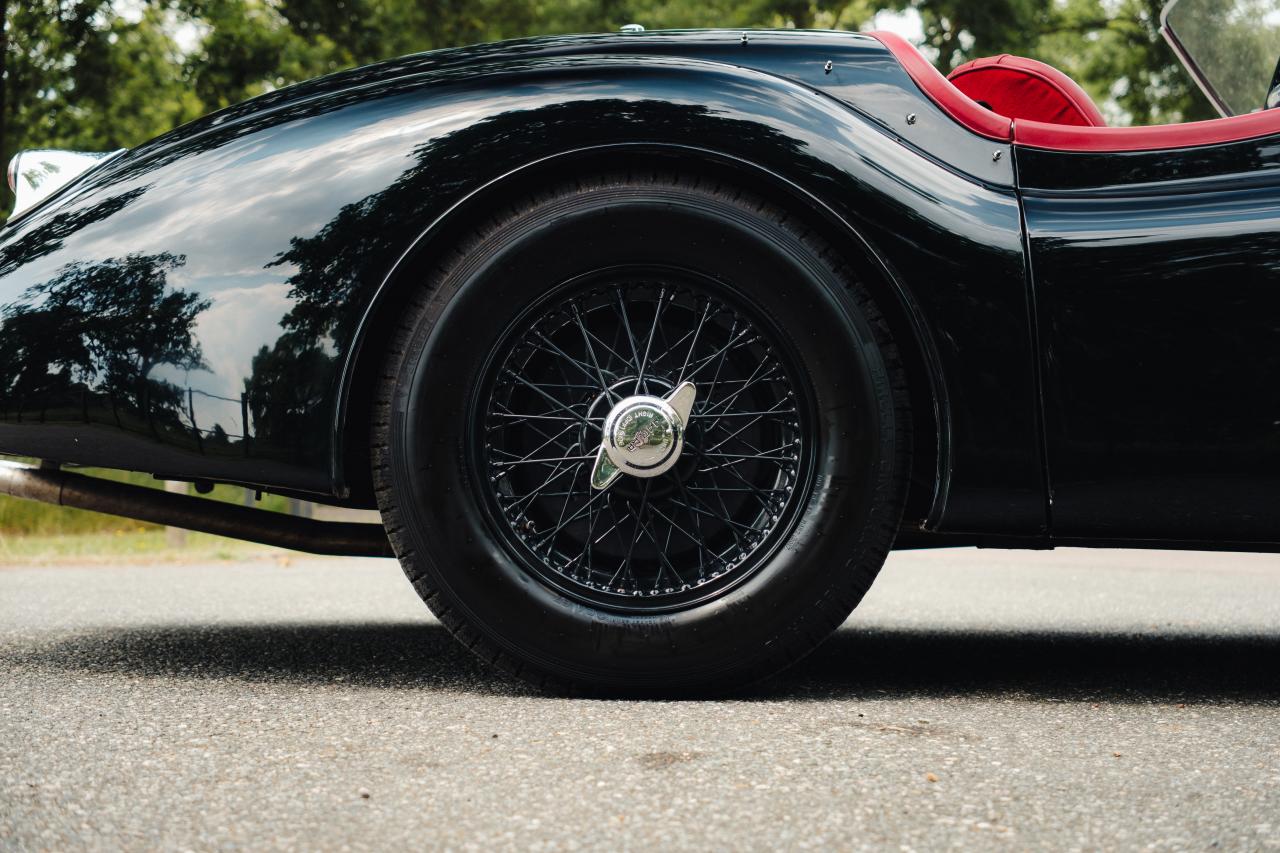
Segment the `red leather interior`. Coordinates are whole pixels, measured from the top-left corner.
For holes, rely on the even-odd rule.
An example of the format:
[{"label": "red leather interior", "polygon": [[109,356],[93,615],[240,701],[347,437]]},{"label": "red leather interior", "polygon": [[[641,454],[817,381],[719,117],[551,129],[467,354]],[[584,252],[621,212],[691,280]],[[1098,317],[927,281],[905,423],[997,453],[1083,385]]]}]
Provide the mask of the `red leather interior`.
[{"label": "red leather interior", "polygon": [[1280,134],[1280,108],[1226,118],[1180,124],[1137,127],[1114,127],[1056,124],[1029,118],[1012,118],[987,110],[945,78],[908,42],[898,35],[883,31],[866,33],[885,45],[926,95],[955,121],[978,135],[1023,146],[1053,150],[1087,152],[1116,152],[1175,149],[1219,144]]},{"label": "red leather interior", "polygon": [[1015,120],[1026,119],[1061,125],[1088,126],[1106,126],[1104,118],[1087,93],[1068,76],[1049,65],[1035,60],[1006,54],[973,60],[956,68],[947,79],[971,99],[986,104],[995,112]]}]

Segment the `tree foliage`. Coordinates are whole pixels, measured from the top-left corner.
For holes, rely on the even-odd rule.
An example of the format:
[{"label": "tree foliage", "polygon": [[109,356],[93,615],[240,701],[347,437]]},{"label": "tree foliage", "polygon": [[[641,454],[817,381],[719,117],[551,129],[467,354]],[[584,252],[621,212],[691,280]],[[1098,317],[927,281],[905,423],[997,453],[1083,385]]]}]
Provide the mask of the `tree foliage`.
[{"label": "tree foliage", "polygon": [[636,21],[649,27],[756,26],[862,28],[881,10],[913,10],[922,18],[925,40],[943,71],[978,55],[1011,52],[1044,59],[1074,75],[1117,120],[1140,123],[1209,117],[1211,111],[1157,34],[1158,0],[695,0],[0,0],[0,83],[0,156],[6,161],[18,148],[39,146],[102,150],[131,146],[201,114],[308,77],[401,54],[466,43],[554,32],[609,31]]}]

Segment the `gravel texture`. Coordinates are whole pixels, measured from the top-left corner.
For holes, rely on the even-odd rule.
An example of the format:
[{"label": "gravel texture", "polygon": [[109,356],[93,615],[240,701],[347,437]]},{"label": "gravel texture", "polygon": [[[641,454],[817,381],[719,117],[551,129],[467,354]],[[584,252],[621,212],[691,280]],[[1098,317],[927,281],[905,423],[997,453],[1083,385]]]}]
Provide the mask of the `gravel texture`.
[{"label": "gravel texture", "polygon": [[767,848],[1280,849],[1280,557],[1120,551],[1038,553],[958,550],[894,555],[862,607],[834,638],[794,670],[742,696],[716,701],[640,702],[567,699],[541,695],[492,675],[433,622],[392,561],[275,559],[208,565],[0,569],[0,849],[429,848],[611,849]]}]

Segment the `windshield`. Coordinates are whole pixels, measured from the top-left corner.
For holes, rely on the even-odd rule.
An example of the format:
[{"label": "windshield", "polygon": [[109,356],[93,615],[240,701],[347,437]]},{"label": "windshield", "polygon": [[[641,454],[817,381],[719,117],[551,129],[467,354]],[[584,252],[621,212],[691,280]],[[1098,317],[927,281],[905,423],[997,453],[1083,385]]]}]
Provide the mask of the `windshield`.
[{"label": "windshield", "polygon": [[1163,8],[1162,31],[1189,72],[1223,115],[1238,115],[1264,108],[1280,55],[1280,0],[1172,0]]}]

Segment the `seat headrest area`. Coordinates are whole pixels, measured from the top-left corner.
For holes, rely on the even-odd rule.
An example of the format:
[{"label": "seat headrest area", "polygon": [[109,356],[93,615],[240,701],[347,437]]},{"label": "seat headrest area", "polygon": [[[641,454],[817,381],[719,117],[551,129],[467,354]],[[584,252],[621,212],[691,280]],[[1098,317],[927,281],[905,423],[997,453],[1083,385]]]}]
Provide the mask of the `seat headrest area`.
[{"label": "seat headrest area", "polygon": [[1047,64],[1033,59],[1004,54],[974,60],[958,67],[948,76],[948,80],[967,96],[999,114],[1015,120],[1022,119],[1062,125],[1094,127],[1106,127],[1106,122],[1100,111],[1086,92],[1068,76]]}]

